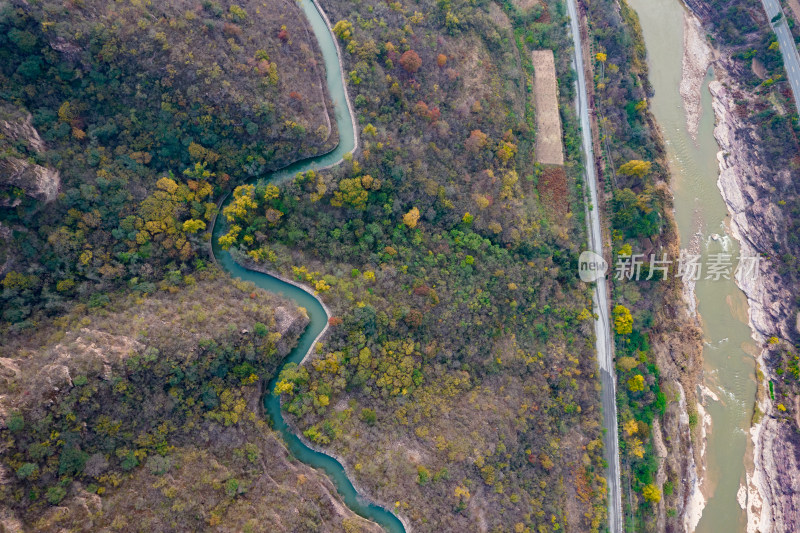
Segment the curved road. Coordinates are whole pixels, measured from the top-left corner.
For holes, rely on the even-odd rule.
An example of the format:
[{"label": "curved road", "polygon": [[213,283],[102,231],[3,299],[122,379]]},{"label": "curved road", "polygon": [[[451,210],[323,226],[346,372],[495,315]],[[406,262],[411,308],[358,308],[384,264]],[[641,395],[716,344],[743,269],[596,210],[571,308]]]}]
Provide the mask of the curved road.
[{"label": "curved road", "polygon": [[786,17],[778,0],[761,0],[768,18],[771,20],[775,15],[780,13],[783,16],[775,23],[770,23],[776,35],[784,62],[787,77],[793,92],[796,107],[800,115],[800,54],[795,43],[792,35],[787,23]]},{"label": "curved road", "polygon": [[[605,439],[605,454],[608,465],[607,475],[608,493],[608,514],[609,532],[614,533],[621,533],[623,524],[622,513],[617,419],[615,370],[613,359],[613,341],[610,330],[608,286],[604,278],[595,282],[594,295],[594,312],[599,318],[595,322],[596,348],[602,387],[601,397],[603,408],[603,423],[606,430]],[[567,0],[575,51],[574,63],[578,78],[577,105],[581,125],[582,141],[585,157],[585,181],[588,186],[590,207],[587,216],[589,239],[589,250],[603,257],[603,247],[602,232],[598,204],[597,181],[594,162],[585,75],[576,4],[576,0]]]}]

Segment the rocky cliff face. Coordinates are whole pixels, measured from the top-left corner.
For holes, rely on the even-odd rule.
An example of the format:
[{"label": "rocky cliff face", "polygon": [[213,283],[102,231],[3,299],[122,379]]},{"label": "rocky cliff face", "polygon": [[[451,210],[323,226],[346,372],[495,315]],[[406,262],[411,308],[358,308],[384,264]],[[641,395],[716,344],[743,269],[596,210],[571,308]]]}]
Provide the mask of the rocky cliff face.
[{"label": "rocky cliff face", "polygon": [[[731,73],[733,69],[724,57],[715,64],[718,80],[710,84],[717,124],[714,133],[721,149],[718,155],[720,174],[718,184],[731,216],[731,231],[740,243],[742,256],[770,254],[776,243],[786,244],[783,215],[772,192],[791,178],[788,169],[773,171],[759,150],[762,141],[754,127],[742,120],[743,111],[736,101],[747,101],[750,95],[737,85]],[[797,458],[800,446],[794,431],[773,417],[773,403],[762,393],[756,407],[765,417],[751,429],[753,461],[754,467],[747,475],[746,486],[740,489],[740,502],[747,511],[747,532],[768,531],[797,531],[800,527],[800,485],[800,465]],[[737,283],[747,297],[749,305],[749,321],[755,340],[763,345],[772,335],[791,340],[796,334],[797,320],[792,303],[794,296],[779,275],[775,264],[766,259],[758,265],[758,276],[747,275],[744,271],[737,272]],[[769,380],[775,377],[769,365],[764,364],[765,349],[758,357],[758,364],[763,373],[760,385],[762,391]]]},{"label": "rocky cliff face", "polygon": [[[712,81],[709,86],[713,99],[713,108],[718,121],[714,133],[721,150],[718,154],[720,173],[718,185],[729,210],[733,234],[741,244],[743,255],[769,254],[776,243],[786,244],[782,220],[784,216],[773,193],[776,187],[787,184],[792,178],[788,169],[775,171],[767,166],[758,148],[761,141],[755,129],[739,118],[739,107],[735,101],[747,100],[747,94],[736,86],[724,71],[724,63],[720,63],[719,76],[724,82]],[[757,278],[739,273],[736,280],[749,299],[751,325],[761,337],[766,338],[775,335],[790,339],[795,333],[796,318],[791,302],[793,298],[792,292],[784,285],[771,262],[763,259],[760,264]]]},{"label": "rocky cliff face", "polygon": [[[60,179],[58,171],[41,166],[20,158],[10,157],[0,160],[0,186],[10,186],[17,187],[23,190],[25,194],[38,200],[47,203],[55,200],[59,189]],[[19,200],[0,200],[4,206],[13,206],[18,205]]]},{"label": "rocky cliff face", "polygon": [[[684,24],[685,43],[681,92],[684,99],[690,133],[695,134],[699,113],[700,91],[707,66],[713,63],[717,80],[709,85],[716,119],[715,136],[720,149],[717,156],[720,170],[718,185],[729,212],[731,233],[739,241],[741,256],[762,256],[755,272],[737,271],[736,281],[747,297],[749,305],[749,321],[755,340],[764,347],[769,337],[792,339],[797,333],[797,319],[793,305],[794,295],[779,274],[777,264],[768,259],[778,246],[786,249],[786,212],[781,207],[774,191],[790,189],[790,169],[775,167],[765,154],[764,143],[755,125],[748,121],[744,102],[754,102],[757,98],[736,82],[743,77],[742,65],[732,61],[730,50],[710,50],[705,42],[704,30],[694,16],[687,14]],[[769,350],[765,348],[758,356],[760,387],[755,411],[765,417],[752,427],[748,458],[753,461],[745,483],[738,492],[739,504],[748,512],[747,532],[796,531],[800,527],[798,478],[800,443],[791,427],[775,416],[773,402],[766,393],[768,382],[776,377],[770,364],[764,364]],[[706,3],[699,0],[684,0],[694,13],[708,20],[710,16]],[[702,504],[696,511],[686,513],[685,529],[693,531],[702,510]]]},{"label": "rocky cliff face", "polygon": [[[791,342],[797,340],[800,327],[795,301],[797,290],[789,282],[796,245],[790,242],[795,213],[782,200],[793,201],[797,188],[792,177],[792,164],[776,163],[773,142],[780,141],[782,146],[791,147],[791,131],[768,130],[772,125],[758,124],[758,112],[775,112],[777,121],[785,113],[776,96],[788,94],[780,89],[748,88],[758,84],[751,71],[762,79],[766,75],[764,63],[733,58],[759,47],[767,38],[767,21],[759,2],[752,2],[737,14],[724,8],[742,8],[745,2],[720,3],[707,0],[683,0],[717,39],[714,66],[717,79],[710,87],[716,120],[715,137],[721,149],[717,156],[720,170],[718,185],[729,210],[731,234],[739,241],[742,256],[762,256],[754,276],[742,270],[737,272],[736,281],[748,299],[750,325],[753,338],[763,347],[757,357],[759,385],[746,460],[748,467],[746,482],[738,491],[739,504],[747,511],[747,532],[800,531],[800,459],[800,439],[796,436],[800,423],[800,394],[795,377],[786,378],[787,361],[794,358]],[[738,16],[740,21],[753,22],[752,29],[729,28],[728,16]],[[774,256],[788,252],[788,259]],[[786,161],[794,154],[783,152]]]},{"label": "rocky cliff face", "polygon": [[[27,195],[45,203],[56,200],[60,185],[60,176],[58,171],[33,163],[27,155],[44,153],[45,146],[37,130],[33,127],[31,114],[9,106],[1,106],[0,111],[0,146],[6,155],[0,157],[0,188],[17,187]],[[8,198],[0,198],[0,206],[16,206],[20,199]]]}]

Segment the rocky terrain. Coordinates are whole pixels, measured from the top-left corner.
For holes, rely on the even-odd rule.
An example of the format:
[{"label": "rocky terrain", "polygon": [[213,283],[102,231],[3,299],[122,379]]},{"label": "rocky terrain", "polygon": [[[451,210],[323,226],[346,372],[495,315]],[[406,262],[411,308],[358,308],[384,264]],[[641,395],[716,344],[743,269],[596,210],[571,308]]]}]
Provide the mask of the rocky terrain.
[{"label": "rocky terrain", "polygon": [[[718,80],[710,84],[717,124],[714,133],[720,148],[718,156],[720,171],[718,185],[729,210],[731,231],[740,244],[742,256],[762,256],[774,248],[774,243],[785,243],[784,216],[774,197],[775,188],[784,188],[792,177],[789,169],[777,170],[771,167],[759,148],[762,142],[756,128],[744,121],[741,103],[751,98],[746,90],[739,86],[731,74],[734,69],[724,55],[714,64]],[[754,469],[747,475],[746,497],[743,502],[748,515],[748,531],[791,531],[800,527],[800,517],[796,512],[799,494],[792,479],[797,479],[798,467],[793,432],[775,420],[773,403],[763,392],[774,375],[771,368],[764,360],[766,349],[757,356],[760,392],[756,411],[763,414],[763,419],[751,428],[753,461]],[[758,276],[745,275],[743,271],[737,272],[737,283],[747,297],[749,308],[749,323],[753,331],[753,337],[761,346],[774,336],[789,340],[797,334],[793,293],[778,273],[775,263],[767,258],[760,262]]]},{"label": "rocky terrain", "polygon": [[[126,298],[99,312],[76,311],[56,324],[45,324],[27,343],[18,340],[0,350],[0,431],[3,437],[0,471],[0,531],[91,531],[105,529],[125,531],[184,531],[206,529],[233,531],[316,531],[379,532],[381,528],[358,517],[343,504],[330,480],[323,474],[293,460],[277,433],[271,430],[262,413],[263,380],[249,379],[221,394],[224,412],[238,414],[218,420],[211,411],[196,419],[181,412],[193,405],[179,399],[191,389],[180,392],[173,386],[173,408],[163,412],[160,406],[169,401],[158,383],[159,369],[143,375],[155,386],[136,382],[134,367],[155,354],[190,373],[193,361],[202,367],[210,354],[201,348],[210,339],[252,351],[252,334],[261,335],[256,319],[268,329],[277,362],[288,353],[307,324],[306,315],[288,303],[243,284],[210,274],[202,274],[194,285],[142,299]],[[42,425],[53,424],[52,436],[63,411],[70,411],[80,429],[80,467],[59,501],[43,506],[24,497],[23,490],[37,491],[37,482],[47,482],[48,466],[39,463],[33,474],[23,474],[25,464],[33,464],[22,443]],[[124,431],[135,430],[139,468],[119,468],[120,437],[99,428],[110,423]],[[105,386],[122,383],[141,390],[140,413],[124,410],[125,399],[101,400]],[[153,449],[148,444],[147,420],[150,412],[157,413],[158,432],[167,435],[165,443]],[[69,398],[80,393],[79,406],[99,401],[100,416],[87,414],[86,407],[70,407]],[[71,438],[62,429],[62,441],[49,444],[57,450],[67,449]],[[213,376],[205,379],[206,385],[222,386]],[[227,397],[233,398],[233,410],[224,409]],[[95,437],[97,430],[107,435],[98,443]],[[117,454],[104,446],[115,441]]]},{"label": "rocky terrain", "polygon": [[[723,81],[712,82],[709,87],[717,120],[715,135],[721,149],[719,154],[720,174],[718,184],[731,216],[730,226],[734,236],[740,243],[742,255],[759,255],[772,247],[772,243],[782,241],[782,214],[774,199],[772,187],[791,178],[789,171],[775,173],[767,168],[758,151],[759,139],[756,131],[739,118],[736,101],[748,97],[727,75],[723,61],[718,66],[718,75]],[[792,432],[773,417],[773,402],[762,393],[757,400],[757,408],[765,417],[751,429],[754,468],[747,479],[745,507],[748,515],[748,531],[791,531],[800,526],[800,519],[795,512],[785,512],[797,506],[797,490],[791,489],[799,471]],[[755,340],[762,345],[774,335],[788,340],[795,335],[796,317],[791,304],[794,297],[769,260],[761,262],[758,278],[737,273],[737,283],[747,296],[749,307],[749,321]],[[769,365],[764,360],[766,349],[759,354],[757,361],[762,373],[760,387],[762,392],[773,375]]]},{"label": "rocky terrain", "polygon": [[[746,483],[738,491],[739,504],[747,511],[747,531],[796,531],[800,525],[798,487],[798,456],[796,387],[787,375],[791,369],[793,350],[791,344],[799,333],[795,297],[791,281],[793,244],[791,234],[796,211],[793,207],[796,164],[786,164],[796,146],[796,136],[782,130],[783,105],[777,102],[788,94],[778,87],[771,88],[776,69],[780,73],[780,63],[767,50],[772,39],[763,29],[767,24],[760,2],[731,2],[727,4],[711,0],[683,0],[702,23],[692,22],[693,16],[687,16],[685,45],[687,49],[681,93],[686,103],[687,121],[691,130],[697,118],[693,111],[699,102],[699,89],[709,61],[713,65],[716,79],[709,84],[716,121],[714,134],[720,149],[717,157],[720,171],[718,185],[728,209],[730,230],[739,243],[741,256],[761,256],[755,275],[742,269],[736,272],[736,283],[746,295],[749,306],[749,322],[754,340],[763,348],[757,355],[758,390],[746,461],[748,468]],[[700,51],[708,48],[702,33],[715,37],[715,47],[710,55]],[[765,59],[772,64],[765,69]],[[768,80],[767,70],[773,70]]]},{"label": "rocky terrain", "polygon": [[688,131],[692,138],[696,140],[701,112],[701,88],[710,63],[712,58],[711,50],[706,42],[701,25],[696,18],[687,13],[684,16],[683,30],[684,36],[684,50],[682,62],[682,76],[680,86],[680,93],[683,99],[687,120]]},{"label": "rocky terrain", "polygon": [[58,171],[32,162],[30,158],[44,154],[45,146],[38,132],[33,126],[31,114],[9,105],[1,105],[0,110],[0,147],[4,152],[0,159],[0,192],[6,192],[5,196],[0,194],[0,207],[12,207],[18,205],[21,200],[13,194],[8,195],[6,189],[13,187],[19,189],[26,195],[45,203],[54,201],[60,188],[60,175]]}]

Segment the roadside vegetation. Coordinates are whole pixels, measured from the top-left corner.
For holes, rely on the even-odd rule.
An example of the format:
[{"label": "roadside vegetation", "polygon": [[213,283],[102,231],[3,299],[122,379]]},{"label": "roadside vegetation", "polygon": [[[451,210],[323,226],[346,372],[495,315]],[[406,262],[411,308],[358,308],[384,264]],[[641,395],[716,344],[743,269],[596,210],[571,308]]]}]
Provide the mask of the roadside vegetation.
[{"label": "roadside vegetation", "polygon": [[[601,147],[601,167],[605,188],[605,213],[609,220],[612,240],[611,272],[618,389],[618,416],[621,453],[624,513],[627,531],[655,531],[660,520],[678,522],[677,510],[682,507],[682,486],[690,440],[687,428],[680,426],[680,397],[684,394],[691,406],[700,365],[700,337],[683,307],[680,282],[673,265],[665,277],[650,258],[678,257],[678,235],[673,219],[669,178],[663,142],[648,108],[649,87],[645,47],[637,15],[624,1],[617,8],[613,2],[599,1],[587,6],[591,33],[595,104],[598,111],[596,143]],[[641,254],[642,268],[626,271],[617,265],[631,262],[633,254]],[[665,441],[669,459],[659,458],[656,444]],[[657,482],[659,470],[663,472],[665,483]]]}]

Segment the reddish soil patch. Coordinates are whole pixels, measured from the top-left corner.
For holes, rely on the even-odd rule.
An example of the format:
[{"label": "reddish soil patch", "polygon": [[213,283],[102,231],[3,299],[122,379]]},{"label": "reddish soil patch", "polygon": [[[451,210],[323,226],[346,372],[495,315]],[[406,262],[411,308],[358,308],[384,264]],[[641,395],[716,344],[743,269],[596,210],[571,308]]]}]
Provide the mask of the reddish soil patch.
[{"label": "reddish soil patch", "polygon": [[551,23],[551,16],[549,11],[549,7],[546,1],[539,2],[543,8],[541,16],[535,22],[542,23]]},{"label": "reddish soil patch", "polygon": [[545,208],[547,214],[550,219],[555,222],[561,222],[569,211],[567,179],[564,168],[559,166],[547,166],[540,176],[538,182],[538,189],[540,200]]}]

